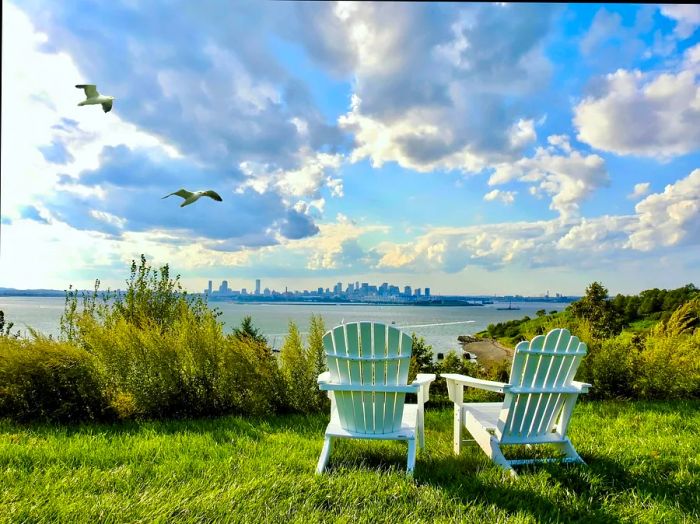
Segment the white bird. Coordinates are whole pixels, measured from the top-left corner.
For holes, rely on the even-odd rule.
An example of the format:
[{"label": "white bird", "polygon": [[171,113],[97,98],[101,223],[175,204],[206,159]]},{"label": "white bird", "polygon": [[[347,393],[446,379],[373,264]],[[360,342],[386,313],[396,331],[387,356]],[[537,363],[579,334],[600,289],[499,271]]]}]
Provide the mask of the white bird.
[{"label": "white bird", "polygon": [[220,202],[224,200],[213,190],[191,192],[184,189],[179,190],[162,197],[164,199],[170,196],[175,195],[179,196],[185,199],[180,206],[181,207],[191,204],[198,200],[200,197],[205,196],[212,198],[212,199]]},{"label": "white bird", "polygon": [[109,112],[112,108],[113,101],[115,97],[100,95],[95,85],[91,84],[79,84],[74,87],[84,89],[86,97],[86,100],[80,102],[77,106],[94,105],[98,104],[102,105],[103,110],[105,113]]}]

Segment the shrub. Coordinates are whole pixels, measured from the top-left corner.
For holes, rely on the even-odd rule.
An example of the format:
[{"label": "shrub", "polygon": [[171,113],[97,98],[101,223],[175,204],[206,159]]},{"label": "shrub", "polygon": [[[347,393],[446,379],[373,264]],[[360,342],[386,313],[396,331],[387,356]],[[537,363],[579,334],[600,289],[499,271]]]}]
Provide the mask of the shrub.
[{"label": "shrub", "polygon": [[634,334],[624,333],[612,339],[608,339],[589,348],[588,354],[584,358],[575,379],[591,383],[592,387],[588,395],[589,398],[611,399],[616,398],[632,398],[634,394],[634,382],[638,376],[637,363],[639,352],[638,346],[634,344]]},{"label": "shrub", "polygon": [[295,411],[306,413],[314,410],[315,403],[310,394],[315,386],[316,378],[313,374],[313,368],[307,353],[304,349],[297,325],[293,321],[289,321],[289,331],[280,353],[281,372],[286,386],[287,399],[289,407]]},{"label": "shrub", "polygon": [[7,417],[20,421],[38,420],[52,422],[71,422],[100,419],[111,416],[107,400],[103,392],[103,385],[95,358],[87,352],[68,343],[55,341],[38,336],[30,340],[22,340],[0,336],[0,417]]},{"label": "shrub", "polygon": [[638,397],[649,399],[671,399],[692,397],[696,398],[700,397],[700,330],[695,330],[694,334],[652,335],[647,337],[644,350],[639,353],[639,376],[635,379],[634,390]]},{"label": "shrub", "polygon": [[323,373],[328,370],[325,349],[323,343],[323,336],[325,333],[325,325],[321,315],[311,315],[308,340],[308,352],[309,364],[312,369],[312,377],[313,382],[309,385],[311,389],[310,394],[313,400],[313,408],[316,410],[326,411],[330,405],[326,392],[320,390],[316,381],[319,374]]}]

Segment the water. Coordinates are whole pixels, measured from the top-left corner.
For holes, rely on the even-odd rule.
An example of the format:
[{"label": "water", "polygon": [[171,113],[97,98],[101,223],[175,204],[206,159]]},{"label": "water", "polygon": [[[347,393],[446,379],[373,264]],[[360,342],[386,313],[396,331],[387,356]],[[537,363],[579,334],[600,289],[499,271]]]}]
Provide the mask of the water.
[{"label": "water", "polygon": [[[457,337],[482,331],[491,323],[521,318],[526,315],[534,318],[538,309],[562,311],[569,304],[548,302],[522,302],[514,303],[520,310],[500,311],[495,308],[506,305],[501,303],[492,304],[479,307],[451,307],[339,304],[238,303],[228,302],[212,302],[209,306],[218,308],[223,314],[218,319],[224,322],[226,331],[230,331],[240,323],[244,316],[251,314],[254,326],[266,335],[273,347],[278,348],[282,345],[290,321],[295,321],[302,333],[307,331],[311,313],[323,316],[327,329],[344,322],[368,320],[378,321],[393,325],[423,337],[436,353],[460,349]],[[44,334],[57,336],[59,329],[59,320],[64,308],[64,297],[0,297],[0,310],[4,311],[6,320],[16,323],[13,332],[19,329],[23,335],[27,334],[29,326]]]}]

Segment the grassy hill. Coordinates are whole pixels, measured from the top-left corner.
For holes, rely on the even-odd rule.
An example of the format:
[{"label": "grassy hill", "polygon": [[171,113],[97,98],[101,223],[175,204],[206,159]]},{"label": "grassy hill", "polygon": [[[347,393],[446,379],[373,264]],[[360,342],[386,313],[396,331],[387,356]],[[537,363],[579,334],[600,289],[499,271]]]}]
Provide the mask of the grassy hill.
[{"label": "grassy hill", "polygon": [[[700,520],[700,403],[696,401],[660,402],[609,402],[579,402],[568,433],[588,466],[545,465],[521,470],[517,480],[504,476],[476,446],[467,446],[459,457],[452,456],[452,412],[447,408],[426,413],[427,449],[419,454],[414,480],[404,477],[405,443],[341,441],[331,459],[329,475],[313,475],[328,417],[324,415],[292,415],[264,418],[227,417],[180,421],[129,422],[70,426],[22,425],[0,420],[0,522],[456,522],[688,522]],[[523,449],[526,454],[542,453]]]}]

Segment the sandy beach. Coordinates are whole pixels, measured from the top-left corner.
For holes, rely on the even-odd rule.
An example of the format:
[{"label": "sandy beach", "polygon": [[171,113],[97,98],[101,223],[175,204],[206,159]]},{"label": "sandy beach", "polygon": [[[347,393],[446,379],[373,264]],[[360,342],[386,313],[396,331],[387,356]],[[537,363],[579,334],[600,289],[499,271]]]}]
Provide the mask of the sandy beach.
[{"label": "sandy beach", "polygon": [[467,351],[476,355],[479,362],[496,362],[504,359],[510,360],[513,354],[513,350],[505,347],[496,341],[491,339],[481,340],[461,343],[464,351]]}]

